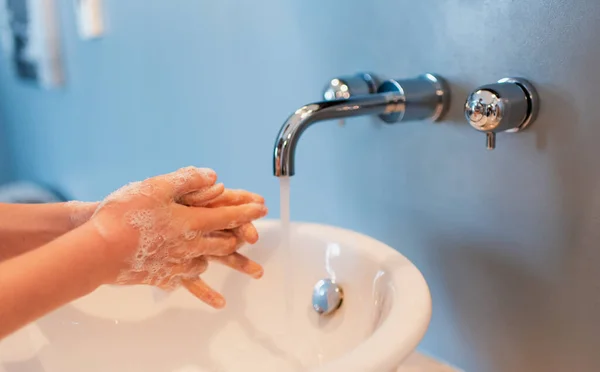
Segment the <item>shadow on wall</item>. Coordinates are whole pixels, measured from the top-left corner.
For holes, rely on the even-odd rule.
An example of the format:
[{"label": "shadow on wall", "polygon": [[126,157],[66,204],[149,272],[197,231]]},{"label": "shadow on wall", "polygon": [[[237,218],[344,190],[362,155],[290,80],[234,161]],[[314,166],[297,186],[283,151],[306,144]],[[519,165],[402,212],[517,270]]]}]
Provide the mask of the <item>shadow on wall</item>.
[{"label": "shadow on wall", "polygon": [[[565,294],[555,278],[549,278],[532,270],[517,257],[510,257],[511,250],[528,248],[514,243],[495,240],[483,241],[449,241],[440,236],[434,243],[439,247],[438,258],[442,263],[440,275],[446,280],[445,287],[451,302],[448,306],[453,309],[463,343],[471,349],[472,359],[461,364],[468,363],[466,370],[491,371],[565,371],[563,357],[555,351],[559,344],[563,349],[569,345],[567,325],[561,310],[565,300]],[[503,250],[507,252],[506,257],[495,252]]]},{"label": "shadow on wall", "polygon": [[[439,277],[450,303],[446,304],[446,309],[452,309],[462,341],[471,351],[471,360],[457,363],[463,368],[485,372],[519,371],[596,371],[600,361],[596,346],[600,343],[600,308],[598,279],[600,275],[600,177],[590,172],[594,167],[593,146],[594,138],[600,137],[600,130],[590,128],[576,133],[572,127],[585,127],[592,124],[579,122],[578,112],[583,112],[581,107],[575,108],[570,99],[553,86],[543,86],[540,93],[548,103],[535,128],[538,150],[544,150],[550,140],[553,150],[551,154],[555,180],[555,193],[548,193],[548,203],[556,203],[558,233],[545,226],[548,236],[531,237],[528,243],[511,237],[511,231],[483,238],[477,231],[469,231],[468,227],[459,233],[446,234],[440,233],[430,236],[426,246],[436,247],[427,254],[435,254],[429,259],[438,262]],[[533,249],[540,254],[538,260],[528,260]],[[548,190],[548,185],[538,185],[539,191]]]}]

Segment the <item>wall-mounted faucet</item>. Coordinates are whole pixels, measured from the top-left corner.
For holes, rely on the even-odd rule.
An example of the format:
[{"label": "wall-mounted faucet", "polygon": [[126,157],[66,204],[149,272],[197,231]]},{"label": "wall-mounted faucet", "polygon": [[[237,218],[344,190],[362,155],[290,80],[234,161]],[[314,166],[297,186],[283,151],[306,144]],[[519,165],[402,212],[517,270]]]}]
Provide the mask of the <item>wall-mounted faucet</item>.
[{"label": "wall-mounted faucet", "polygon": [[[346,99],[357,96],[376,93],[381,82],[380,78],[373,74],[369,73],[360,73],[354,75],[332,78],[323,91],[323,96],[324,100],[329,101],[340,99]],[[343,126],[345,121],[344,119],[339,119],[339,125]]]},{"label": "wall-mounted faucet", "polygon": [[281,128],[275,142],[273,165],[274,176],[280,177],[295,175],[295,166],[294,162],[296,147],[302,133],[312,124],[322,121],[368,115],[379,115],[380,119],[389,124],[405,121],[428,119],[434,121],[439,120],[447,110],[450,99],[450,93],[447,85],[441,77],[433,74],[425,74],[413,79],[396,80],[396,79],[387,80],[378,85],[378,79],[371,74],[359,74],[355,76],[332,79],[324,93],[325,101],[311,103],[300,108],[288,118]]},{"label": "wall-mounted faucet", "polygon": [[502,132],[513,133],[522,131],[535,121],[539,107],[540,100],[534,86],[528,81],[522,78],[504,78],[495,83],[479,87],[468,96],[464,108],[465,116],[470,125],[477,130],[486,134],[486,146],[488,150],[493,150],[496,145],[496,133]]}]

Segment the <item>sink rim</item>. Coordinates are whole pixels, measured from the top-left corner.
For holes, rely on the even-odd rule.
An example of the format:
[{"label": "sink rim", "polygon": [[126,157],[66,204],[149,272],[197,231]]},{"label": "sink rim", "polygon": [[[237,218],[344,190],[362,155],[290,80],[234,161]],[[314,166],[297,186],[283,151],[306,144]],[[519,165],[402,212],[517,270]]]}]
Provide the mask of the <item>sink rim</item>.
[{"label": "sink rim", "polygon": [[[294,221],[291,225],[295,233],[327,242],[334,242],[360,252],[360,256],[373,261],[386,272],[386,280],[392,283],[393,289],[391,293],[393,300],[390,312],[373,333],[353,348],[319,366],[309,368],[313,372],[335,372],[342,371],[349,372],[382,371],[395,370],[408,355],[412,353],[425,334],[431,317],[431,299],[429,289],[421,273],[414,264],[399,252],[382,242],[363,234],[347,229],[324,224]],[[255,223],[259,233],[277,233],[280,228],[281,220],[265,219]],[[352,257],[351,253],[345,255]]]},{"label": "sink rim", "polygon": [[[299,221],[292,221],[291,225],[295,232],[302,234],[304,230],[311,235],[335,240],[343,245],[346,240],[350,246],[358,246],[360,251],[374,261],[381,263],[383,269],[389,274],[394,285],[392,310],[378,328],[363,342],[342,356],[317,367],[311,368],[312,372],[354,371],[361,372],[372,370],[377,371],[398,367],[403,360],[415,349],[425,334],[429,325],[431,317],[431,297],[428,285],[419,269],[399,251],[376,239],[355,231],[331,225]],[[258,230],[276,228],[282,222],[277,219],[264,219],[254,222]],[[399,348],[399,344],[411,346]],[[364,358],[365,354],[374,358]]]}]

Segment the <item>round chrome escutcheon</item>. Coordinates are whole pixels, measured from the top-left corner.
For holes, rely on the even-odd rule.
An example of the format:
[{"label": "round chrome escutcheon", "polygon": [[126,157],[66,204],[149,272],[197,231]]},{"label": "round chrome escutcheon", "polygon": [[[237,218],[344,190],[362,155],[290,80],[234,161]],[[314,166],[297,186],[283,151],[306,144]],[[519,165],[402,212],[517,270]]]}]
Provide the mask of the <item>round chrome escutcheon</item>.
[{"label": "round chrome escutcheon", "polygon": [[323,315],[327,315],[331,314],[341,306],[343,299],[343,290],[336,282],[331,279],[323,279],[316,284],[313,291],[312,302],[313,307],[318,314]]}]

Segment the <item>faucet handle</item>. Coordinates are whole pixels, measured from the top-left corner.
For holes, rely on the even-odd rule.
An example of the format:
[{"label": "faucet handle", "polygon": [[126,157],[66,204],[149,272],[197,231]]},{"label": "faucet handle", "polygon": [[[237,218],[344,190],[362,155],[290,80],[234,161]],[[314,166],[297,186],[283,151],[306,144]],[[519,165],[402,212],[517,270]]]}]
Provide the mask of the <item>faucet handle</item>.
[{"label": "faucet handle", "polygon": [[465,116],[470,125],[477,130],[486,133],[486,145],[489,150],[495,149],[496,132],[517,132],[523,130],[534,121],[538,110],[539,100],[535,89],[527,80],[519,78],[503,78],[496,83],[482,86],[470,94],[465,103]]},{"label": "faucet handle", "polygon": [[[331,79],[323,91],[323,96],[324,100],[329,101],[340,99],[347,99],[351,97],[376,93],[380,80],[374,74],[368,73],[357,73],[359,74],[338,77]],[[344,125],[344,120],[340,118],[339,123],[340,127]]]}]

